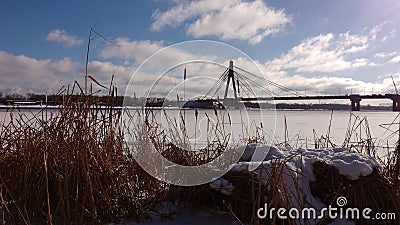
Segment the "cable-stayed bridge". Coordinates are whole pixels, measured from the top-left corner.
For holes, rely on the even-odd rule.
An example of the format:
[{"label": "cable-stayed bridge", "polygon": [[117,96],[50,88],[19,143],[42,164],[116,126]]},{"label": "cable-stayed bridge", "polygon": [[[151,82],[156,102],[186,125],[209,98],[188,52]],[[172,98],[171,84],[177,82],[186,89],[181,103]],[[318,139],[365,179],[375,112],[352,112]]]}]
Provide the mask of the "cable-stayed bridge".
[{"label": "cable-stayed bridge", "polygon": [[[392,111],[400,111],[400,95],[396,93],[363,95],[358,94],[342,95],[302,95],[297,91],[266,79],[263,77],[240,68],[233,65],[233,61],[230,61],[230,65],[206,94],[204,98],[213,98],[221,88],[225,87],[224,98],[224,104],[229,101],[244,102],[254,102],[259,103],[273,101],[293,101],[298,102],[308,100],[349,100],[351,104],[351,111],[360,111],[361,100],[365,99],[388,99],[392,101]],[[228,98],[229,89],[233,91],[233,98]],[[260,92],[256,90],[261,90],[261,96],[257,96]],[[282,93],[286,94],[283,97]]]}]

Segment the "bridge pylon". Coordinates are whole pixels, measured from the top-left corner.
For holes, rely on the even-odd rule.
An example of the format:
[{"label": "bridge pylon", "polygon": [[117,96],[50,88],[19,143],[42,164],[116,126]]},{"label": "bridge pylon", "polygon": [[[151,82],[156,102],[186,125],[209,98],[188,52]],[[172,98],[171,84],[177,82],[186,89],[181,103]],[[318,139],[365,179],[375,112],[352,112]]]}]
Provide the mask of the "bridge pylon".
[{"label": "bridge pylon", "polygon": [[[235,76],[233,64],[233,61],[230,61],[229,64],[228,73],[228,77],[226,85],[226,87],[224,95],[223,104],[228,107],[239,108],[241,108],[238,97],[238,87],[236,86],[238,82],[235,81]],[[228,98],[228,92],[230,88],[230,83],[232,83],[232,87],[234,96],[234,98]]]},{"label": "bridge pylon", "polygon": [[224,103],[227,98],[230,82],[232,82],[233,89],[234,93],[234,99],[237,100],[237,91],[235,79],[233,67],[233,61],[231,61],[229,62],[229,66],[228,77],[226,87],[224,97]]}]

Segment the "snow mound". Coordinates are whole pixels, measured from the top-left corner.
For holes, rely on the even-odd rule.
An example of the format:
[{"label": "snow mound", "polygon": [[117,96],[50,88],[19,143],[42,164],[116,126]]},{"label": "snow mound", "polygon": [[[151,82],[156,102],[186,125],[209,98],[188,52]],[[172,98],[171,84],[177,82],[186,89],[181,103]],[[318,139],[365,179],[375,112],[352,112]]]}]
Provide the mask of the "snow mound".
[{"label": "snow mound", "polygon": [[381,166],[373,157],[351,151],[344,148],[322,149],[302,149],[280,148],[258,144],[250,144],[250,145],[238,147],[238,151],[244,151],[241,158],[241,162],[234,166],[233,170],[239,171],[248,169],[250,167],[254,164],[261,163],[259,162],[250,161],[255,153],[255,149],[263,149],[268,152],[262,163],[264,164],[268,164],[272,161],[281,160],[285,160],[286,164],[294,170],[305,174],[313,181],[315,181],[312,164],[317,161],[322,161],[327,164],[335,167],[339,172],[341,174],[352,180],[356,180],[361,176],[369,176],[373,171],[373,169],[381,170]]}]

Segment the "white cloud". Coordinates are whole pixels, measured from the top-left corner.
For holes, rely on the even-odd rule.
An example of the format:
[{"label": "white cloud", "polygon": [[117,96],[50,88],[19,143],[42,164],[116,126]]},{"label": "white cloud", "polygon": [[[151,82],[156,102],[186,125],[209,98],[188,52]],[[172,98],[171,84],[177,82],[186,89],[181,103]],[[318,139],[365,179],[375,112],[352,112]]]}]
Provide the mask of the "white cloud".
[{"label": "white cloud", "polygon": [[390,63],[400,63],[400,56],[395,56],[397,57],[393,57],[389,62]]},{"label": "white cloud", "polygon": [[374,57],[375,58],[385,58],[386,56],[387,55],[383,52],[379,52],[375,54]]},{"label": "white cloud", "polygon": [[[212,48],[219,44],[210,44],[209,46],[201,41],[187,42],[187,44],[181,43],[176,46],[164,46],[162,41],[136,40],[131,40],[127,38],[118,38],[114,40],[115,45],[104,47],[100,52],[100,57],[107,59],[124,59],[124,65],[131,65],[130,60],[134,60],[133,66],[138,66],[146,60],[151,60],[151,63],[155,64],[151,67],[156,68],[154,65],[167,65],[175,66],[185,61],[200,60],[212,61],[218,57],[212,54],[221,54],[223,53],[217,52]],[[181,49],[179,46],[186,46],[186,48]],[[204,46],[198,49],[196,46],[200,46]],[[153,57],[149,57],[156,53]],[[210,52],[210,54],[206,53]]]},{"label": "white cloud", "polygon": [[[309,38],[303,41],[281,56],[265,63],[255,62],[266,75],[267,79],[295,90],[306,91],[309,93],[315,93],[317,88],[320,93],[335,94],[340,90],[342,94],[359,93],[363,93],[365,87],[367,91],[375,90],[375,92],[381,91],[390,90],[391,84],[381,83],[380,81],[372,82],[367,82],[351,78],[347,78],[331,76],[317,76],[316,73],[330,73],[371,66],[377,66],[362,55],[367,52],[368,48],[373,42],[373,36],[368,29],[359,34],[353,34],[349,32],[338,34],[328,33]],[[124,38],[120,38],[117,42],[121,48],[113,49],[106,47],[102,52],[102,56],[106,58],[120,58],[128,60],[132,59],[139,61],[164,47],[162,42],[140,41],[134,41]],[[173,53],[166,51],[170,54],[157,54],[157,62],[168,62],[168,64],[174,65],[187,59],[203,59],[212,61],[214,59],[209,55],[198,55],[184,51],[184,49],[175,48]],[[138,86],[135,90],[137,94],[142,92],[137,91],[142,87],[157,79],[157,77],[148,73],[140,75],[141,79],[138,79],[136,83]],[[182,77],[182,68],[180,68],[171,80],[163,80],[166,82],[164,88],[168,89],[181,81]],[[254,69],[254,64],[243,58],[237,58],[234,60],[236,66],[250,70]],[[189,77],[204,75],[204,71],[192,65],[188,65]],[[385,57],[394,56],[395,52],[388,53],[380,52],[375,57]],[[201,89],[207,92],[210,87],[209,84],[199,86],[200,82],[196,89]],[[228,65],[227,60],[223,65]],[[153,60],[150,64],[155,65]]]},{"label": "white cloud", "polygon": [[78,46],[83,44],[83,40],[76,37],[76,36],[68,34],[65,30],[64,30],[57,29],[55,30],[50,31],[46,37],[46,40],[55,42],[60,43],[66,46]]},{"label": "white cloud", "polygon": [[[75,80],[79,82],[83,89],[85,69],[84,64],[70,60],[68,57],[58,61],[47,59],[41,60],[23,55],[14,55],[0,50],[0,76],[3,80],[0,84],[0,92],[9,93],[18,89],[21,95],[28,92],[43,93],[50,90],[57,90],[63,86],[72,85]],[[176,49],[172,49],[165,53],[161,53],[154,57],[153,61],[139,71],[135,75],[135,81],[140,81],[134,85],[140,85],[134,91],[139,95],[143,95],[145,92],[158,78],[160,71],[152,71],[162,64],[176,65],[186,60],[199,60],[203,59],[214,60],[213,56],[198,56],[183,52]],[[119,95],[124,94],[127,86],[138,65],[137,64],[117,65],[109,61],[104,61],[94,60],[89,62],[89,75],[93,77],[99,82],[107,87],[109,86],[112,75],[115,75],[115,84],[118,88]],[[181,82],[183,77],[182,73],[183,69],[183,64],[178,69],[168,72],[167,81],[166,86],[162,86],[163,89],[173,86],[176,82]],[[212,64],[188,64],[188,79],[197,76],[202,75],[202,69]],[[205,90],[210,87],[210,84],[203,84],[202,86],[198,85],[194,88],[202,88]],[[129,55],[127,52],[126,58],[131,59],[130,57],[144,57],[144,55]],[[89,80],[93,85],[94,90],[104,90]],[[153,54],[152,50],[142,52],[142,54]],[[110,53],[109,57],[113,58],[118,56]],[[143,41],[144,44],[147,45],[148,41]],[[215,72],[215,76],[220,75]]]},{"label": "white cloud", "polygon": [[383,43],[384,42],[388,40],[396,37],[397,30],[396,29],[392,29],[389,33],[390,34],[388,34],[382,38]]},{"label": "white cloud", "polygon": [[226,5],[238,4],[238,0],[227,1],[215,0],[203,0],[201,1],[186,1],[179,4],[164,12],[158,10],[153,13],[152,18],[155,20],[151,26],[150,30],[158,31],[162,30],[166,26],[175,27],[181,24],[188,19],[193,17],[197,17],[202,14],[219,10]]},{"label": "white cloud", "polygon": [[[16,56],[0,50],[0,76],[2,79],[0,86],[0,91],[7,92],[13,91],[22,94],[28,92],[43,93],[46,91],[53,90],[57,91],[61,86],[71,84],[76,80],[82,85],[84,80],[84,65],[66,58],[58,61],[53,61],[48,59],[40,60],[22,55]],[[368,95],[373,88],[376,93],[388,93],[393,91],[393,86],[390,76],[383,76],[379,78],[384,80],[373,82],[367,82],[356,80],[352,78],[345,78],[329,76],[314,76],[310,78],[300,74],[290,75],[281,71],[271,71],[269,67],[258,62],[251,62],[247,59],[243,58],[238,58],[234,59],[236,67],[237,66],[258,74],[253,63],[257,65],[266,76],[267,79],[297,91],[309,94],[317,93],[338,94],[339,88],[342,94],[359,93],[363,93],[365,87]],[[116,75],[116,83],[120,95],[124,94],[125,89],[135,68],[123,65],[116,65],[110,62],[95,61],[91,61],[89,65],[89,74],[105,86],[108,86],[112,75]],[[191,79],[197,76],[212,76],[217,79],[225,69],[211,64],[188,63],[187,66],[188,76],[186,90],[188,96],[194,96],[200,93],[206,93],[215,82],[211,79],[203,79],[202,81],[191,83]],[[172,90],[173,87],[183,81],[182,78],[183,65],[168,72],[170,74],[158,82],[159,89],[155,90],[154,94],[160,93],[165,95],[165,90]],[[138,75],[137,83],[138,87],[148,86],[156,80],[157,76],[143,73]],[[134,89],[138,96],[142,96],[145,91],[141,89]],[[400,76],[398,73],[393,75],[395,82],[399,82]],[[280,90],[275,89],[271,91],[283,95],[288,94]],[[354,62],[364,64],[364,60],[359,59]],[[102,88],[100,88],[93,84],[94,91]],[[222,63],[228,66],[228,61]],[[173,96],[177,96],[174,91]]]},{"label": "white cloud", "polygon": [[[308,95],[319,95],[330,94],[334,95],[343,94],[364,94],[364,88],[367,94],[372,94],[372,89],[374,94],[381,93],[393,93],[393,85],[390,76],[383,76],[378,79],[380,80],[369,82],[355,79],[353,78],[347,77],[325,76],[327,75],[319,76],[315,75],[311,77],[298,74],[292,75],[281,71],[277,72],[274,71],[270,72],[269,68],[263,65],[259,65],[260,69],[265,75],[266,79],[281,85],[295,91],[301,95],[307,94]],[[280,88],[270,85],[271,91],[278,96],[290,96],[294,95]],[[394,77],[396,83],[400,82],[400,76]]]},{"label": "white cloud", "polygon": [[392,28],[393,22],[391,21],[385,21],[375,26],[371,29],[369,31],[369,35],[371,40],[375,40],[379,38],[380,41],[385,42],[396,37],[397,31],[396,29]]},{"label": "white cloud", "polygon": [[16,56],[0,50],[0,75],[2,78],[0,89],[3,90],[20,87],[27,91],[32,90],[40,90],[42,91],[47,88],[56,88],[57,83],[58,83],[65,78],[70,78],[77,75],[77,71],[79,71],[79,65],[66,58],[56,62],[48,59],[44,60],[40,60],[22,55]]},{"label": "white cloud", "polygon": [[293,47],[289,52],[280,57],[266,63],[266,66],[272,71],[278,71],[290,69],[293,69],[297,72],[332,72],[345,70],[374,64],[364,58],[356,57],[356,53],[360,53],[368,48],[368,36],[361,34],[351,34],[348,32],[335,35],[333,33],[323,34],[303,40],[299,45]]},{"label": "white cloud", "polygon": [[277,9],[269,7],[261,0],[257,0],[249,2],[236,0],[232,1],[214,0],[205,0],[201,1],[182,2],[170,9],[164,12],[157,11],[152,15],[154,21],[150,29],[158,31],[167,26],[174,27],[178,26],[187,20],[187,34],[197,38],[207,36],[215,36],[225,40],[237,39],[241,40],[245,40],[253,44],[258,43],[268,36],[277,33],[282,32],[285,26],[291,23],[292,19],[283,9]]},{"label": "white cloud", "polygon": [[[0,50],[0,76],[3,80],[0,84],[0,91],[9,92],[13,90],[21,90],[21,95],[24,92],[30,92],[43,93],[49,90],[57,90],[63,86],[71,84],[76,80],[82,85],[84,80],[84,65],[77,62],[71,61],[68,57],[58,61],[54,61],[49,59],[40,60],[23,55],[14,55]],[[108,86],[112,75],[115,74],[117,79],[118,84],[122,87],[128,83],[132,69],[129,67],[118,66],[108,62],[92,61],[89,65],[89,74],[101,83]],[[96,88],[96,84],[92,87]]]},{"label": "white cloud", "polygon": [[376,39],[378,34],[380,33],[384,26],[388,24],[389,23],[391,22],[388,21],[384,21],[386,22],[383,22],[375,26],[369,31],[370,39],[374,40]]},{"label": "white cloud", "polygon": [[396,51],[388,53],[380,52],[376,53],[374,56],[374,58],[382,58],[391,57],[398,54],[397,53]]},{"label": "white cloud", "polygon": [[162,42],[152,42],[148,40],[138,41],[132,41],[126,38],[118,38],[114,40],[115,45],[108,46],[102,49],[99,55],[104,58],[117,58],[130,59],[134,59],[136,64],[143,62],[147,58],[156,52],[164,47]]}]

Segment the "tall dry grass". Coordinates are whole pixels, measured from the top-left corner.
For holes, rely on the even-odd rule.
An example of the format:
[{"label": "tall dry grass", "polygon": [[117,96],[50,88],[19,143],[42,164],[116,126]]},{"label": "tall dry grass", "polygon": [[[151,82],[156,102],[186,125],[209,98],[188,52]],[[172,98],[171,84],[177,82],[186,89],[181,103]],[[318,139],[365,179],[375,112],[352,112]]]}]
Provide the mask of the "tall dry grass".
[{"label": "tall dry grass", "polygon": [[0,131],[0,196],[2,213],[0,223],[23,224],[97,224],[107,221],[114,221],[124,217],[129,217],[135,219],[142,219],[146,211],[154,207],[158,194],[163,191],[163,185],[143,171],[136,163],[129,151],[124,147],[121,123],[121,111],[113,108],[112,103],[114,96],[110,96],[108,106],[101,108],[95,97],[82,94],[77,99],[67,94],[60,109],[55,111],[44,109],[37,113],[32,113],[30,120],[23,114],[10,112],[12,120],[6,124],[1,124]]}]

